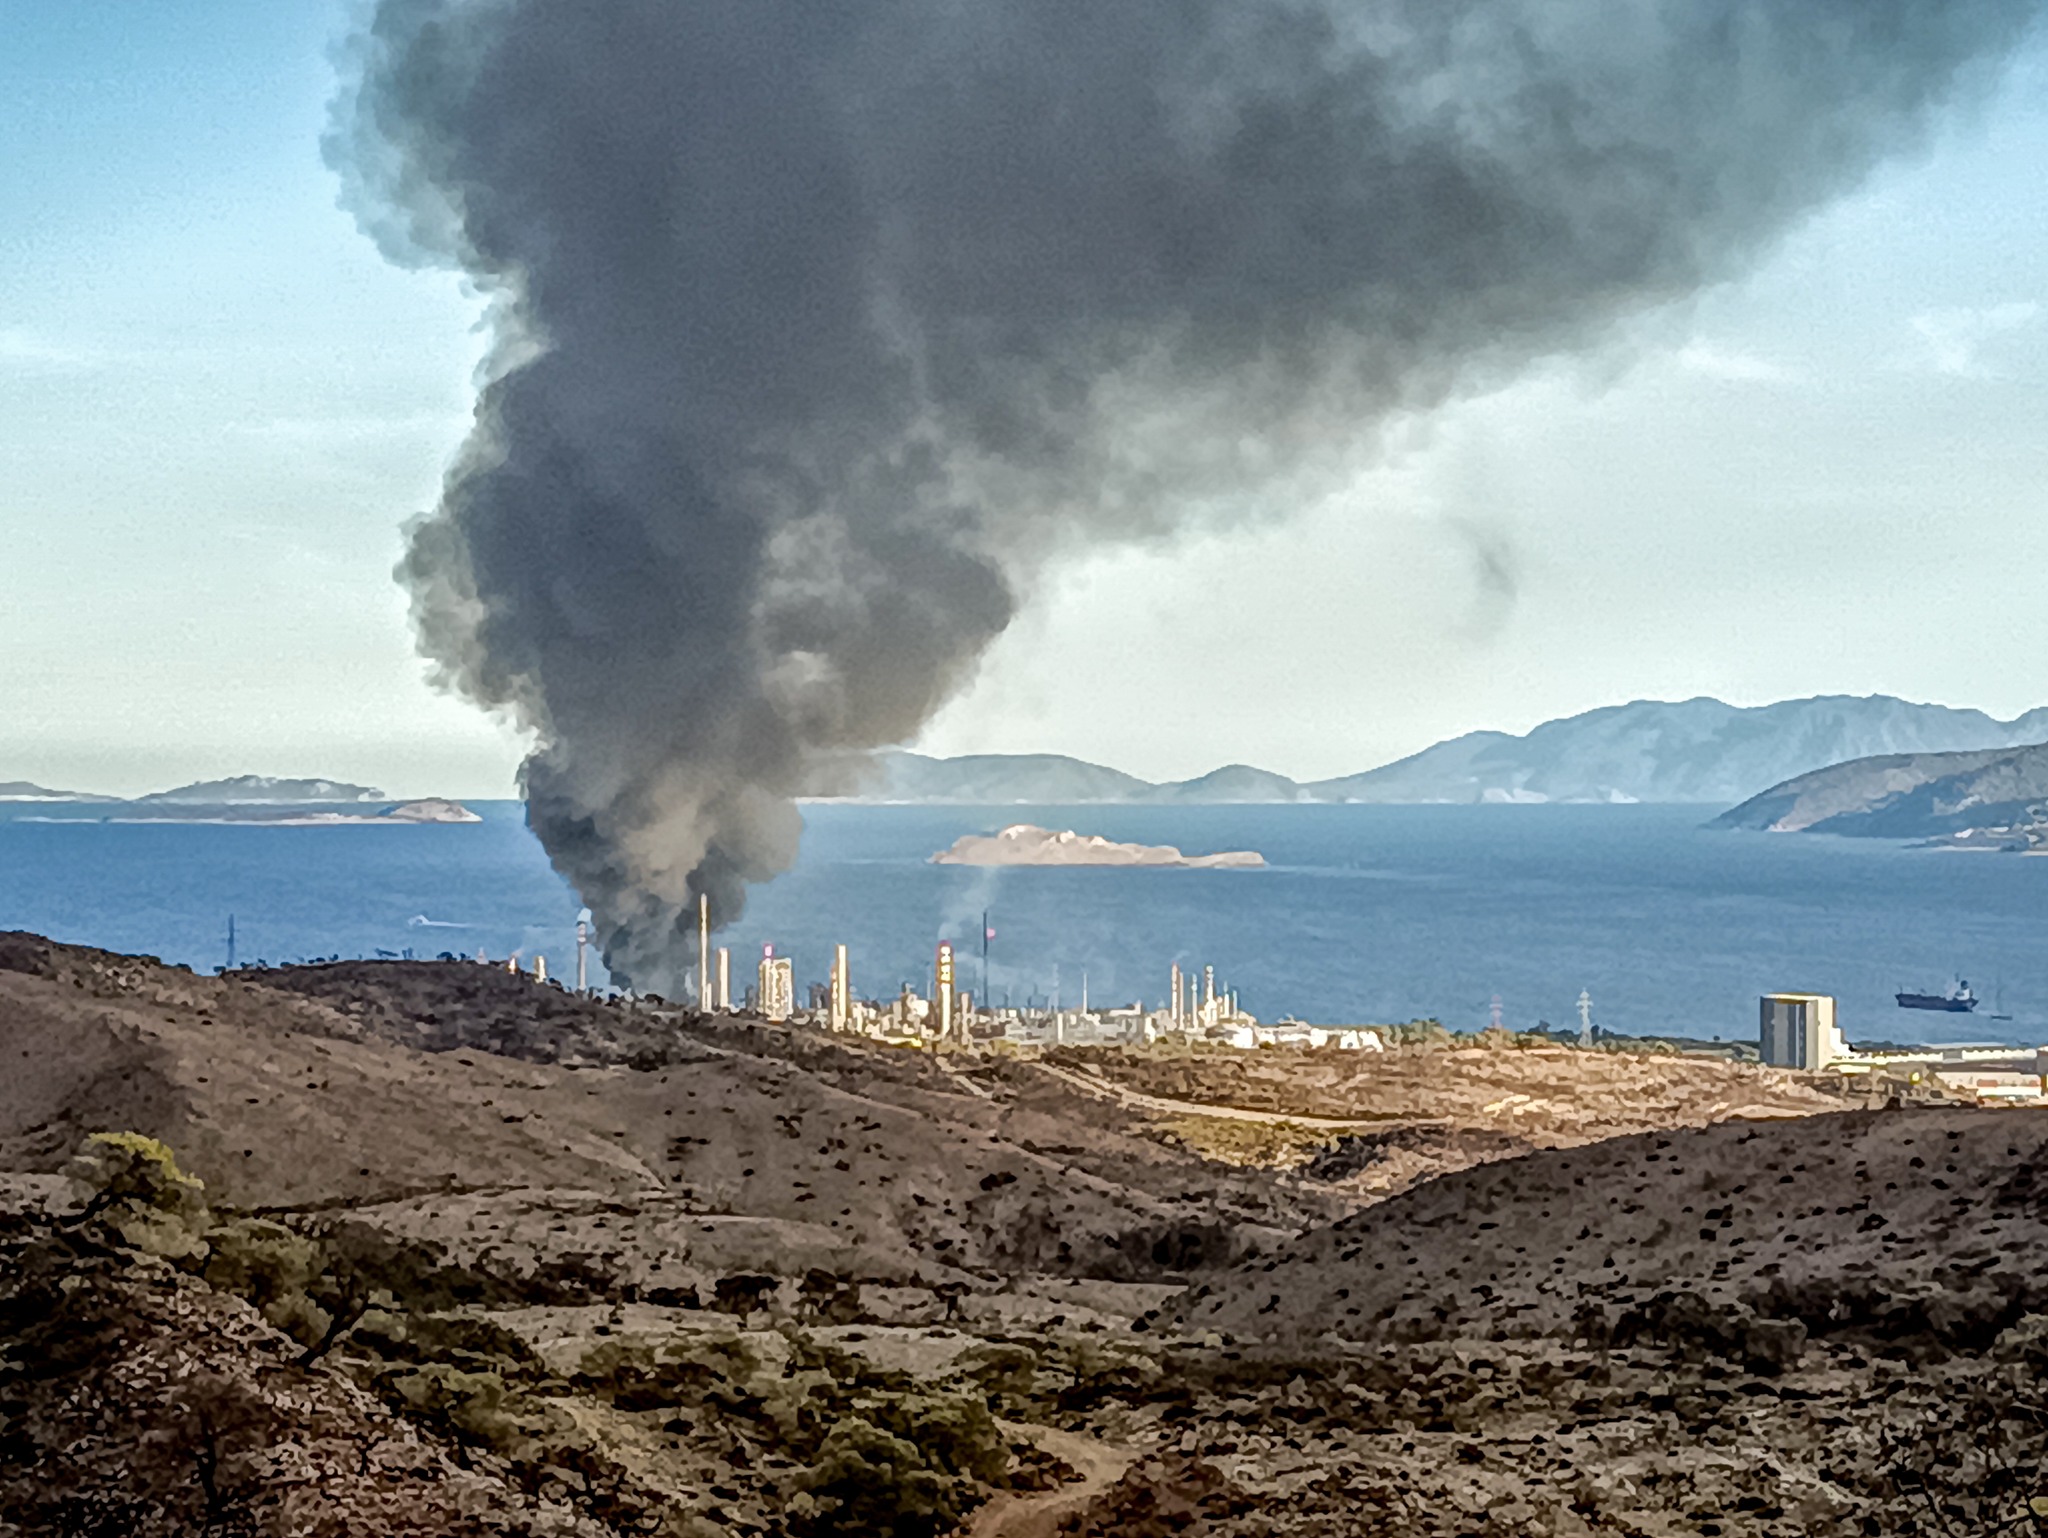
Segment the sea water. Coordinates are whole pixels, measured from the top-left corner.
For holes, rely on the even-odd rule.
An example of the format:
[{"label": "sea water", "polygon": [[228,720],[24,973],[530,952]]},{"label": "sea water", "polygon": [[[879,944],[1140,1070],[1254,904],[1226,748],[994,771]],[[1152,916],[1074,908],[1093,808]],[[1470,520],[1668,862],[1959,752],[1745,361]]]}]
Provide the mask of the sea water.
[{"label": "sea water", "polygon": [[[826,976],[833,945],[847,943],[856,993],[886,999],[904,982],[925,989],[937,942],[954,942],[961,985],[982,993],[987,919],[986,993],[997,1001],[1160,1005],[1174,961],[1196,974],[1209,965],[1257,1016],[1337,1023],[1437,1018],[1464,1029],[1486,1024],[1497,996],[1505,1024],[1578,1027],[1577,998],[1589,993],[1596,1022],[1613,1030],[1754,1039],[1757,994],[1792,989],[1835,994],[1854,1040],[2048,1040],[2048,859],[1929,851],[1886,842],[1707,830],[1711,808],[1659,806],[1129,806],[960,808],[808,805],[802,857],[788,875],[755,891],[747,913],[717,940],[733,948],[736,988],[749,978],[765,944],[795,959],[800,995]],[[327,955],[545,955],[555,977],[573,972],[577,897],[551,869],[515,803],[481,803],[478,825],[280,827],[99,822],[108,807],[0,807],[0,925],[211,969],[223,963],[232,914],[239,960],[280,962]],[[1021,821],[1202,852],[1249,848],[1266,856],[1264,870],[974,869],[928,863],[958,836]],[[1895,990],[1943,991],[1958,972],[1987,1000],[1976,1016],[1900,1011]]]}]

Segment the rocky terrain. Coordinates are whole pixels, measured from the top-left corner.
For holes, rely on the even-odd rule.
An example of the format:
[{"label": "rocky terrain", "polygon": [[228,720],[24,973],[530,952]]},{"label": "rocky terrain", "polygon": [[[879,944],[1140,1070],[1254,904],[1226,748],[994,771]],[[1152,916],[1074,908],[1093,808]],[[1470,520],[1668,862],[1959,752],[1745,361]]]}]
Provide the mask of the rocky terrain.
[{"label": "rocky terrain", "polygon": [[1483,1042],[1409,1044],[1384,1054],[1125,1051],[922,1053],[645,1004],[608,1004],[468,963],[349,963],[212,977],[12,934],[0,956],[0,1534],[982,1534],[1938,1533],[2017,1530],[2041,1490],[2048,1295],[2041,1166],[2048,1117],[1939,1107],[1849,1111],[1811,1082],[1735,1063]]}]

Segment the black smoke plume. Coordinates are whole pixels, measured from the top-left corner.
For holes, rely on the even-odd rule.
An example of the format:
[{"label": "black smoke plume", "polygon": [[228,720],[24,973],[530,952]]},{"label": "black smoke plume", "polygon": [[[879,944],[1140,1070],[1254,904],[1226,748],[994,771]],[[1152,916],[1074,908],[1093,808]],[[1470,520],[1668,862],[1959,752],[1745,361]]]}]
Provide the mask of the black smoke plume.
[{"label": "black smoke plume", "polygon": [[905,741],[970,673],[1048,553],[1073,540],[1154,536],[1197,519],[1243,516],[1356,451],[1391,413],[1426,408],[1742,268],[1768,239],[1913,137],[1936,107],[2017,42],[2042,0],[382,0],[351,44],[329,149],[358,215],[396,260],[454,264],[495,299],[496,346],[469,440],[403,562],[423,648],[456,689],[529,725],[539,744],[524,769],[531,825],[596,914],[614,975],[648,989],[679,984],[700,890],[721,922],[793,858],[801,825],[791,797],[875,747]]}]

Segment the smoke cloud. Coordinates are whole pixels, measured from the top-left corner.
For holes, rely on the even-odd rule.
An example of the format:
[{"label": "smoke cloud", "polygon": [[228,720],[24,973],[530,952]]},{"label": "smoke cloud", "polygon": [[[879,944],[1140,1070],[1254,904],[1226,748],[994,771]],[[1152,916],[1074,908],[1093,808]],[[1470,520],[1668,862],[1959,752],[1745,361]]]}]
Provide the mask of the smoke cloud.
[{"label": "smoke cloud", "polygon": [[1933,110],[2019,40],[2042,0],[751,0],[382,0],[349,45],[329,149],[356,215],[395,261],[454,265],[492,297],[496,343],[469,440],[402,562],[422,647],[453,688],[530,726],[538,745],[523,771],[531,826],[593,911],[615,976],[652,990],[680,983],[699,891],[723,922],[794,857],[801,822],[792,800],[826,768],[912,737],[1001,631],[1047,556],[1073,541],[1157,537],[1196,520],[1246,517],[1370,446],[1376,426],[1593,339],[1620,317],[1736,273],[1786,225],[1912,139]]}]

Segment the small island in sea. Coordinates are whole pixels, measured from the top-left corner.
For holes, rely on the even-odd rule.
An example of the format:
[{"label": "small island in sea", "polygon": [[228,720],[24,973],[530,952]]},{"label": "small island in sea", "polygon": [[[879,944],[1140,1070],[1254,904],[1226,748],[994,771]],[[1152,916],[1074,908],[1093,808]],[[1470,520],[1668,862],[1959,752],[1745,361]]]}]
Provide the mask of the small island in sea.
[{"label": "small island in sea", "polygon": [[1180,868],[1255,868],[1265,866],[1264,856],[1252,851],[1233,851],[1202,855],[1185,855],[1175,846],[1123,843],[1070,831],[1054,831],[1028,824],[1016,824],[991,835],[964,834],[952,846],[930,857],[933,864],[982,866],[1094,866]]}]

